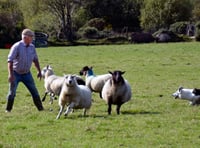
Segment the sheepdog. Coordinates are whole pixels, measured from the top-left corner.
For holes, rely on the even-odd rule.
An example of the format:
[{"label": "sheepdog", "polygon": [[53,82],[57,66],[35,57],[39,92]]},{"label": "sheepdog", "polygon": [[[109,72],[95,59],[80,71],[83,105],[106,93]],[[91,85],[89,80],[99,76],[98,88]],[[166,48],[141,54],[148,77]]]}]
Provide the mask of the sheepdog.
[{"label": "sheepdog", "polygon": [[174,96],[176,100],[178,97],[179,99],[188,100],[190,105],[199,105],[200,103],[200,89],[194,88],[195,89],[191,89],[180,87],[179,87],[177,91],[172,94],[173,98]]}]

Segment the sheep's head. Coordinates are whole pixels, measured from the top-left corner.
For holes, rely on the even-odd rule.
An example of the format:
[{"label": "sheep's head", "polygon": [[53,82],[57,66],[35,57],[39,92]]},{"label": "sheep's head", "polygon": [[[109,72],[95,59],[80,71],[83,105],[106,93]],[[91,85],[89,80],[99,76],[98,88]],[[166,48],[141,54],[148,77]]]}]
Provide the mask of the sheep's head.
[{"label": "sheep's head", "polygon": [[42,69],[41,72],[43,78],[45,78],[45,76],[48,76],[54,74],[53,71],[52,67],[49,65],[48,65]]},{"label": "sheep's head", "polygon": [[81,75],[85,75],[83,76],[89,75],[93,75],[92,67],[84,66],[79,73]]},{"label": "sheep's head", "polygon": [[110,71],[108,72],[112,75],[112,79],[115,85],[116,84],[122,83],[123,85],[124,81],[124,78],[122,76],[125,72],[124,70],[123,72],[119,70],[116,70],[112,72]]},{"label": "sheep's head", "polygon": [[72,87],[76,85],[77,85],[77,83],[76,76],[72,75],[65,75],[65,83],[68,87]]}]

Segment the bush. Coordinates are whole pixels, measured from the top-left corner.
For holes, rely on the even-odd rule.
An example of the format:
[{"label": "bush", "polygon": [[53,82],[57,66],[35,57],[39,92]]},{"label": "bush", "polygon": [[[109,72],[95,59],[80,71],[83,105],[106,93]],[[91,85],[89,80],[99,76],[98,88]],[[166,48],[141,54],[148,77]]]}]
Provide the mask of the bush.
[{"label": "bush", "polygon": [[170,27],[169,31],[171,31],[177,34],[186,34],[187,32],[187,28],[188,22],[177,22],[175,23],[170,25]]},{"label": "bush", "polygon": [[113,43],[124,43],[128,42],[128,39],[125,37],[117,36],[119,37],[110,37],[105,40],[106,42]]},{"label": "bush", "polygon": [[200,21],[198,21],[195,26],[196,26],[196,30],[195,35],[196,41],[200,41]]},{"label": "bush", "polygon": [[105,20],[101,18],[94,18],[88,21],[88,26],[97,28],[100,32],[101,31],[105,28],[106,24]]},{"label": "bush", "polygon": [[85,28],[84,28],[82,33],[83,37],[90,38],[90,39],[93,38],[98,38],[99,36],[98,30],[94,27],[87,27]]},{"label": "bush", "polygon": [[182,37],[180,37],[175,33],[174,32],[162,29],[159,30],[152,35],[155,37],[157,42],[179,42],[184,41]]},{"label": "bush", "polygon": [[131,42],[134,43],[147,43],[154,42],[155,39],[154,38],[152,35],[152,34],[144,32],[133,32],[131,35]]}]

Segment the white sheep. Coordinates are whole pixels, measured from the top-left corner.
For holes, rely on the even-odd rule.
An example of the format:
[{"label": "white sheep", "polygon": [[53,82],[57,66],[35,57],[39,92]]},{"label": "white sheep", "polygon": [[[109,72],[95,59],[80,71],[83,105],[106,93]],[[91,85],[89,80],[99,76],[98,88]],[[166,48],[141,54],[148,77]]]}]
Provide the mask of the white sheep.
[{"label": "white sheep", "polygon": [[[44,79],[44,86],[46,90],[45,89],[45,94],[42,100],[43,102],[46,98],[46,95],[49,94],[50,96],[50,103],[52,104],[54,99],[56,99],[55,95],[56,96],[60,96],[59,95],[61,91],[61,88],[64,81],[64,76],[59,76],[55,75],[53,70],[51,66],[49,65],[48,65],[42,69],[41,74],[42,72],[42,76]],[[77,76],[76,78],[78,82],[79,85],[85,85],[85,82],[81,77]]]},{"label": "white sheep", "polygon": [[100,97],[101,98],[102,98],[101,93],[103,87],[106,81],[112,77],[112,75],[110,74],[95,75],[93,72],[92,67],[89,68],[88,66],[84,66],[80,72],[80,75],[84,75],[85,76],[86,86],[88,86],[92,92],[96,92],[99,93]]},{"label": "white sheep", "polygon": [[86,86],[82,85],[78,85],[77,83],[76,76],[72,75],[66,75],[65,78],[64,82],[62,86],[61,92],[59,98],[59,102],[60,110],[58,114],[56,119],[59,119],[64,109],[65,105],[68,105],[65,113],[63,114],[66,116],[75,109],[84,109],[84,116],[86,115],[86,111],[89,110],[92,104],[92,95],[90,89]]},{"label": "white sheep", "polygon": [[113,72],[108,72],[112,75],[112,79],[109,79],[105,84],[102,90],[102,95],[103,99],[107,102],[108,106],[108,114],[111,114],[112,107],[111,109],[112,104],[115,105],[117,105],[116,110],[117,114],[120,114],[120,108],[122,104],[130,100],[132,95],[131,88],[127,80],[126,80],[121,76],[126,72],[124,72],[117,70]]}]

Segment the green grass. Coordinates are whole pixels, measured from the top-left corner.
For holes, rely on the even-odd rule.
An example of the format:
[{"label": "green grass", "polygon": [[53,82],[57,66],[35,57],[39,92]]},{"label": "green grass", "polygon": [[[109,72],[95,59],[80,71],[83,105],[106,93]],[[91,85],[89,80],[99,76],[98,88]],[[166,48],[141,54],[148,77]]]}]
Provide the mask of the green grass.
[{"label": "green grass", "polygon": [[[59,108],[56,99],[52,105],[48,104],[48,97],[44,103],[45,111],[38,112],[27,89],[20,83],[15,100],[14,107],[11,113],[5,113],[6,97],[8,89],[7,72],[7,55],[9,51],[4,49],[0,50],[0,62],[1,66],[0,77],[0,147],[35,148],[42,148],[69,147],[100,148],[109,147],[107,148],[125,147],[129,148],[136,147],[153,147],[170,148],[183,147],[187,148],[192,147],[199,147],[200,141],[200,110],[198,106],[189,106],[187,101],[181,100],[176,100],[170,95],[180,86],[191,88],[195,87],[200,88],[200,64],[199,60],[200,50],[200,44],[196,42],[188,43],[148,44],[113,45],[95,46],[58,47],[42,48],[37,49],[40,60],[41,68],[50,63],[57,75],[62,75],[66,73],[78,74],[79,70],[85,65],[92,66],[95,74],[103,74],[110,70],[119,69],[125,71],[124,77],[128,80],[132,87],[133,97],[131,101],[123,105],[121,109],[121,115],[117,115],[115,111],[115,105],[112,109],[112,115],[107,115],[107,106],[104,101],[99,98],[98,94],[93,93],[93,104],[87,117],[82,117],[82,110],[77,110],[66,118],[62,115],[59,120],[55,120]],[[42,97],[44,90],[43,81],[36,80],[36,70],[33,66],[32,71],[37,87]]]}]

